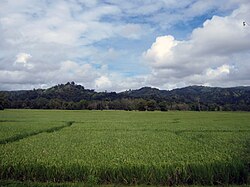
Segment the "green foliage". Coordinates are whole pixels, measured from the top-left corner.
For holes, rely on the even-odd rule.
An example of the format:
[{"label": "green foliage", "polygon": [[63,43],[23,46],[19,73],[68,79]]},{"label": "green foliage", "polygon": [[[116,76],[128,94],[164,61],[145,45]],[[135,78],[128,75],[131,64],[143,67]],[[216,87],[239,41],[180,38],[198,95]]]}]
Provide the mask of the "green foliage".
[{"label": "green foliage", "polygon": [[140,99],[137,104],[136,109],[137,107],[137,110],[141,111],[145,111],[147,106],[147,102],[145,100],[141,99]]},{"label": "green foliage", "polygon": [[[56,182],[83,182],[87,185],[92,186],[96,184],[124,184],[128,185],[137,184],[164,185],[200,184],[204,185],[219,184],[244,184],[247,180],[249,165],[250,118],[249,113],[215,112],[136,112],[114,111],[71,111],[49,110],[6,110],[0,112],[0,140],[23,135],[21,139],[10,141],[0,145],[0,180],[8,179],[25,181]],[[31,136],[25,136],[28,131]]]},{"label": "green foliage", "polygon": [[6,95],[5,94],[0,92],[0,110],[4,110],[4,106],[5,106],[7,101],[6,100]]},{"label": "green foliage", "polygon": [[147,109],[148,111],[152,111],[156,110],[157,106],[157,104],[155,100],[149,100],[146,105],[147,105]]},{"label": "green foliage", "polygon": [[[179,89],[175,89],[170,91],[156,89],[156,88],[145,87],[137,90],[131,90],[119,93],[111,92],[96,92],[93,90],[85,89],[82,85],[77,85],[73,82],[59,85],[43,90],[43,89],[24,91],[20,91],[0,92],[0,108],[19,108],[42,109],[54,109],[77,110],[87,109],[92,110],[105,110],[109,109],[114,110],[125,110],[129,111],[134,110],[147,111],[162,110],[160,111],[175,110],[211,111],[250,111],[250,87],[220,88],[215,88],[199,86],[192,86]],[[5,95],[3,103],[3,98],[1,95]]]},{"label": "green foliage", "polygon": [[159,105],[160,110],[163,111],[168,111],[168,107],[167,102],[160,102]]}]

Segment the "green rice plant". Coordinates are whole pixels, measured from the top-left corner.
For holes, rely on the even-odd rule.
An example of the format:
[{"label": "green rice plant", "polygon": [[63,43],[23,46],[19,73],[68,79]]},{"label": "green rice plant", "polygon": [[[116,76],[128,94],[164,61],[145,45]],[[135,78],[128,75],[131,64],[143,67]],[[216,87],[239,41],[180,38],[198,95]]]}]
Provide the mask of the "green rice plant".
[{"label": "green rice plant", "polygon": [[[245,112],[145,112],[101,111],[88,111],[12,110],[0,111],[0,128],[9,120],[16,129],[22,129],[24,124],[37,124],[28,126],[27,132],[32,134],[16,141],[9,141],[0,145],[0,180],[14,180],[44,182],[82,182],[90,186],[96,184],[155,185],[212,185],[235,184],[246,184],[249,173],[250,114]],[[5,139],[4,135],[0,134],[0,140]],[[56,124],[48,127],[45,123]]]}]

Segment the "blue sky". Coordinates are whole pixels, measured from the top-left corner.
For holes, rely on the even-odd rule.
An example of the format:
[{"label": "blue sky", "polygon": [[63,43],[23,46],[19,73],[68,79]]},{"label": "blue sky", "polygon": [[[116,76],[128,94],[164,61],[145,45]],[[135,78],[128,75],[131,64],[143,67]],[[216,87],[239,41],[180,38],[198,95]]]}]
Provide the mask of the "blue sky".
[{"label": "blue sky", "polygon": [[98,90],[119,91],[139,88],[145,86],[150,86],[162,89],[171,89],[184,86],[195,85],[218,86],[226,87],[244,85],[249,85],[250,81],[249,73],[250,67],[248,60],[250,55],[250,30],[248,26],[242,26],[243,21],[250,22],[250,2],[246,0],[188,0],[184,1],[168,0],[103,0],[42,0],[38,1],[30,0],[2,0],[0,4],[0,90],[44,88],[57,84],[73,81],[86,87]]}]

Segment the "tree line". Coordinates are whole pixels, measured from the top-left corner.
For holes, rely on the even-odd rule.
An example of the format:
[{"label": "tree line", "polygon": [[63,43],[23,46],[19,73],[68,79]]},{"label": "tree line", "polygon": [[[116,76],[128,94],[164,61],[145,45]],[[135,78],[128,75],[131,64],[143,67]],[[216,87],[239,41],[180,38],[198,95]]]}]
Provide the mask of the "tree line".
[{"label": "tree line", "polygon": [[197,86],[188,87],[171,91],[161,90],[154,88],[146,87],[136,90],[129,90],[121,93],[111,92],[96,92],[93,90],[85,89],[82,85],[77,85],[73,82],[64,84],[60,84],[47,89],[38,89],[23,91],[4,91],[0,92],[0,109],[6,108],[25,109],[52,109],[75,110],[125,110],[129,111],[133,110],[146,111],[153,111],[157,110],[161,111],[176,110],[208,111],[250,111],[250,88],[248,87],[224,89],[225,88],[216,88]]},{"label": "tree line", "polygon": [[158,102],[152,99],[151,100],[139,99],[117,99],[112,101],[108,100],[104,100],[100,101],[96,100],[92,101],[82,100],[78,102],[69,101],[69,102],[59,99],[53,99],[39,98],[32,100],[25,99],[27,100],[17,100],[10,102],[6,102],[2,106],[2,110],[4,106],[5,108],[24,109],[51,109],[74,110],[123,110],[130,111],[134,110],[143,111],[153,111],[158,110],[162,111],[175,110],[182,110],[205,111],[213,111],[230,110],[231,106],[223,107],[219,105],[215,104],[211,104],[189,103],[190,104],[184,103],[176,103],[164,101]]}]

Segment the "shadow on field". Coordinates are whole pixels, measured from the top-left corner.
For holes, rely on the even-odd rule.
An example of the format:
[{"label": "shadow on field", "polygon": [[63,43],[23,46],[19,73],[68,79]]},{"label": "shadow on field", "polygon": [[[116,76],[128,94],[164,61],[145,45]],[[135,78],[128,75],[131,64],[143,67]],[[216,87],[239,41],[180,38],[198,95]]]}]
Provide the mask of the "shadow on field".
[{"label": "shadow on field", "polygon": [[[112,132],[113,131],[119,131],[128,132],[132,131],[133,132],[141,132],[139,131],[146,132],[144,131],[153,132],[166,132],[173,133],[177,135],[180,135],[182,133],[201,133],[212,133],[216,132],[220,133],[223,132],[227,133],[234,132],[250,132],[250,129],[231,130],[222,129],[220,131],[219,129],[215,130],[203,129],[205,130],[191,130],[187,129],[183,130],[178,130],[160,129],[146,128],[138,129],[134,128],[136,129],[130,128],[132,129],[120,128],[112,128]],[[110,131],[111,129],[109,128],[97,128],[99,129],[91,128],[87,129],[87,128],[85,129],[94,132]]]},{"label": "shadow on field", "polygon": [[64,128],[69,127],[73,125],[74,121],[68,121],[70,122],[66,122],[66,124],[61,126],[53,127],[54,128],[44,129],[39,131],[27,133],[19,134],[16,135],[2,140],[0,140],[0,143],[1,145],[11,143],[16,142],[23,139],[43,133],[52,133],[60,130]]}]

